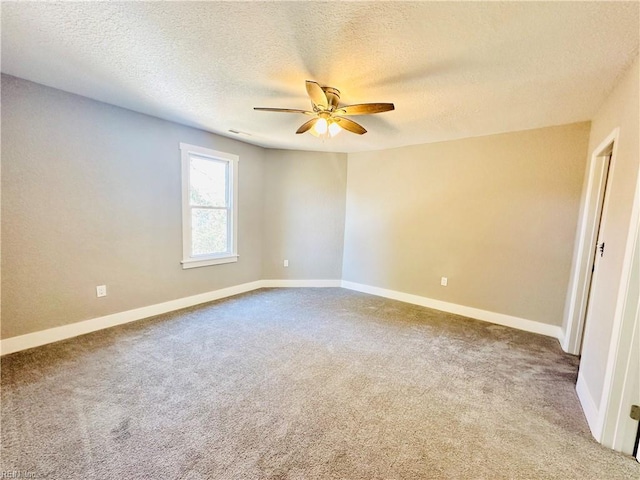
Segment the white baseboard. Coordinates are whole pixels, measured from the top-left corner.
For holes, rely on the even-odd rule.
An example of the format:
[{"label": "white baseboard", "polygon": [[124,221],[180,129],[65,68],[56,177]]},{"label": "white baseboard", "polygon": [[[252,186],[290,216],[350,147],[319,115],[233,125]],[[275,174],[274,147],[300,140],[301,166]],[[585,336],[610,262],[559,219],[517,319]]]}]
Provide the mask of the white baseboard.
[{"label": "white baseboard", "polygon": [[267,279],[247,283],[170,301],[87,320],[28,334],[8,338],[0,341],[0,354],[3,355],[63,340],[114,326],[123,324],[161,314],[262,288],[331,287],[341,287],[439,310],[514,328],[554,337],[561,338],[562,332],[560,327],[550,325],[497,313],[440,301],[406,293],[345,281],[329,279],[311,280]]},{"label": "white baseboard", "polygon": [[262,287],[262,280],[247,283],[170,301],[139,308],[70,324],[1,340],[0,345],[0,354],[3,355],[63,340],[96,331],[184,308],[251,291]]},{"label": "white baseboard", "polygon": [[561,346],[564,352],[574,355],[579,355],[579,352],[575,351],[575,350],[571,344],[571,337],[567,332],[563,330],[562,335],[562,339],[560,340]]},{"label": "white baseboard", "polygon": [[134,321],[196,305],[247,292],[261,288],[286,287],[340,287],[341,280],[260,280],[183,298],[87,320],[0,340],[0,355],[4,355],[55,342]]},{"label": "white baseboard", "polygon": [[566,332],[563,327],[559,327],[559,332],[557,338],[563,351],[567,353],[574,355],[578,355],[569,351],[564,347],[566,340]]},{"label": "white baseboard", "polygon": [[579,371],[576,386],[576,392],[582,407],[583,411],[592,434],[597,441],[600,442],[602,431],[602,423],[600,418],[599,411],[583,377]]},{"label": "white baseboard", "polygon": [[324,279],[314,280],[301,280],[279,279],[272,279],[268,280],[262,280],[262,288],[294,288],[301,287],[305,288],[314,287],[320,287],[324,288],[331,287],[341,287],[341,280]]},{"label": "white baseboard", "polygon": [[446,302],[420,296],[382,288],[346,281],[342,280],[341,287],[391,299],[422,306],[475,319],[556,338],[559,339],[563,336],[561,327],[503,314]]}]

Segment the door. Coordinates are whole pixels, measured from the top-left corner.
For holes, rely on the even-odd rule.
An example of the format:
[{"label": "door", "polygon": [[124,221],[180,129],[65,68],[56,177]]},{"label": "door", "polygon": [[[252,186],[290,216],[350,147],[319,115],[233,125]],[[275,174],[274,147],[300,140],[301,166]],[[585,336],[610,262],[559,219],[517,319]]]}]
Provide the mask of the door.
[{"label": "door", "polygon": [[582,351],[582,348],[586,323],[589,313],[590,300],[595,284],[595,279],[599,264],[604,256],[606,249],[606,241],[602,236],[602,230],[601,226],[606,196],[613,144],[611,144],[602,156],[598,157],[599,162],[596,174],[597,182],[594,182],[595,188],[597,188],[595,209],[596,213],[595,236],[595,244],[592,249],[590,257],[590,267],[588,276],[587,295],[584,312],[582,316],[583,319],[581,327],[580,338],[579,355]]}]

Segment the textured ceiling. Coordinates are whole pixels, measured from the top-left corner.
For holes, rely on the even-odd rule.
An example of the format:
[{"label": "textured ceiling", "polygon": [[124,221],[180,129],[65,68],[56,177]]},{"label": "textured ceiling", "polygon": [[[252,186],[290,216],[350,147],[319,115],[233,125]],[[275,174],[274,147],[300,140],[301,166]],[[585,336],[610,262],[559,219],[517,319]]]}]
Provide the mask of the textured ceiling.
[{"label": "textured ceiling", "polygon": [[[589,120],[624,69],[637,54],[639,41],[639,2],[472,2],[331,2],[137,2],[119,3],[85,2],[43,3],[2,3],[2,72],[81,95],[267,147],[348,152],[386,148]],[[253,106],[309,109],[304,82],[307,78],[342,90],[342,103],[394,102],[397,110],[377,115],[354,118],[370,131],[361,137],[345,132],[330,141],[293,133],[308,117],[295,114],[255,112]],[[229,130],[245,132],[235,136]]]}]

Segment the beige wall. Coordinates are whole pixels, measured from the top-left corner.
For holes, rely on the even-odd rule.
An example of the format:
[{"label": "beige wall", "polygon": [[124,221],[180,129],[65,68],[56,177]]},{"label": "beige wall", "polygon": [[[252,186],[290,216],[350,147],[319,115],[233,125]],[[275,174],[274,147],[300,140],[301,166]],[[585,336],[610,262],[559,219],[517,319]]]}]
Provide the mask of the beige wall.
[{"label": "beige wall", "polygon": [[[261,279],[341,279],[377,286],[557,325],[561,317],[581,181],[587,145],[588,123],[383,151],[348,155],[265,149],[83,98],[5,75],[2,79],[2,233],[3,237],[2,268],[3,338],[14,336]],[[180,265],[181,245],[179,142],[193,143],[240,155],[240,262],[183,271]],[[102,299],[95,298],[95,285],[106,284],[110,295]],[[439,276],[449,276],[449,287],[439,287]],[[281,265],[285,257],[291,263],[287,269]]]},{"label": "beige wall", "polygon": [[[265,159],[264,182],[264,208],[263,279],[341,279],[344,230],[347,158],[346,154],[279,150],[267,150]],[[289,259],[289,268],[283,268],[283,259]]]},{"label": "beige wall", "polygon": [[[601,238],[606,244],[606,253],[599,262],[594,281],[594,287],[589,302],[589,315],[586,320],[580,369],[580,373],[597,408],[599,408],[603,389],[607,361],[612,334],[613,321],[621,282],[635,191],[639,172],[640,162],[639,108],[640,104],[639,87],[640,77],[637,59],[599,110],[592,123],[589,146],[589,155],[593,154],[601,142],[616,128],[620,129],[617,153],[613,160],[607,194],[606,207],[601,226]],[[622,336],[630,336],[633,327],[630,323],[623,326]]]},{"label": "beige wall", "polygon": [[[394,290],[554,325],[561,325],[587,151],[589,123],[581,123],[534,130],[349,155],[343,280]],[[440,287],[440,276],[448,276],[449,286]]]},{"label": "beige wall", "polygon": [[[2,76],[2,339],[256,280],[261,279],[263,149],[201,131],[66,93],[12,77]],[[196,144],[239,155],[239,259],[237,263],[183,270],[180,263],[182,251],[179,142]],[[108,297],[96,299],[95,286],[107,284]]]}]

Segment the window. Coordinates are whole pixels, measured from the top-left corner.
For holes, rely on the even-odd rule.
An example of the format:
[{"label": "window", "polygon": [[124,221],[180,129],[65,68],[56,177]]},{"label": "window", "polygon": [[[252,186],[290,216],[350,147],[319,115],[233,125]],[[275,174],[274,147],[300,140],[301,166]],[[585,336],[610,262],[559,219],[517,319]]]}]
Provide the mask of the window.
[{"label": "window", "polygon": [[236,262],[238,257],[237,250],[237,174],[238,156],[201,147],[181,143],[182,173],[183,235],[183,269],[226,263]]}]

